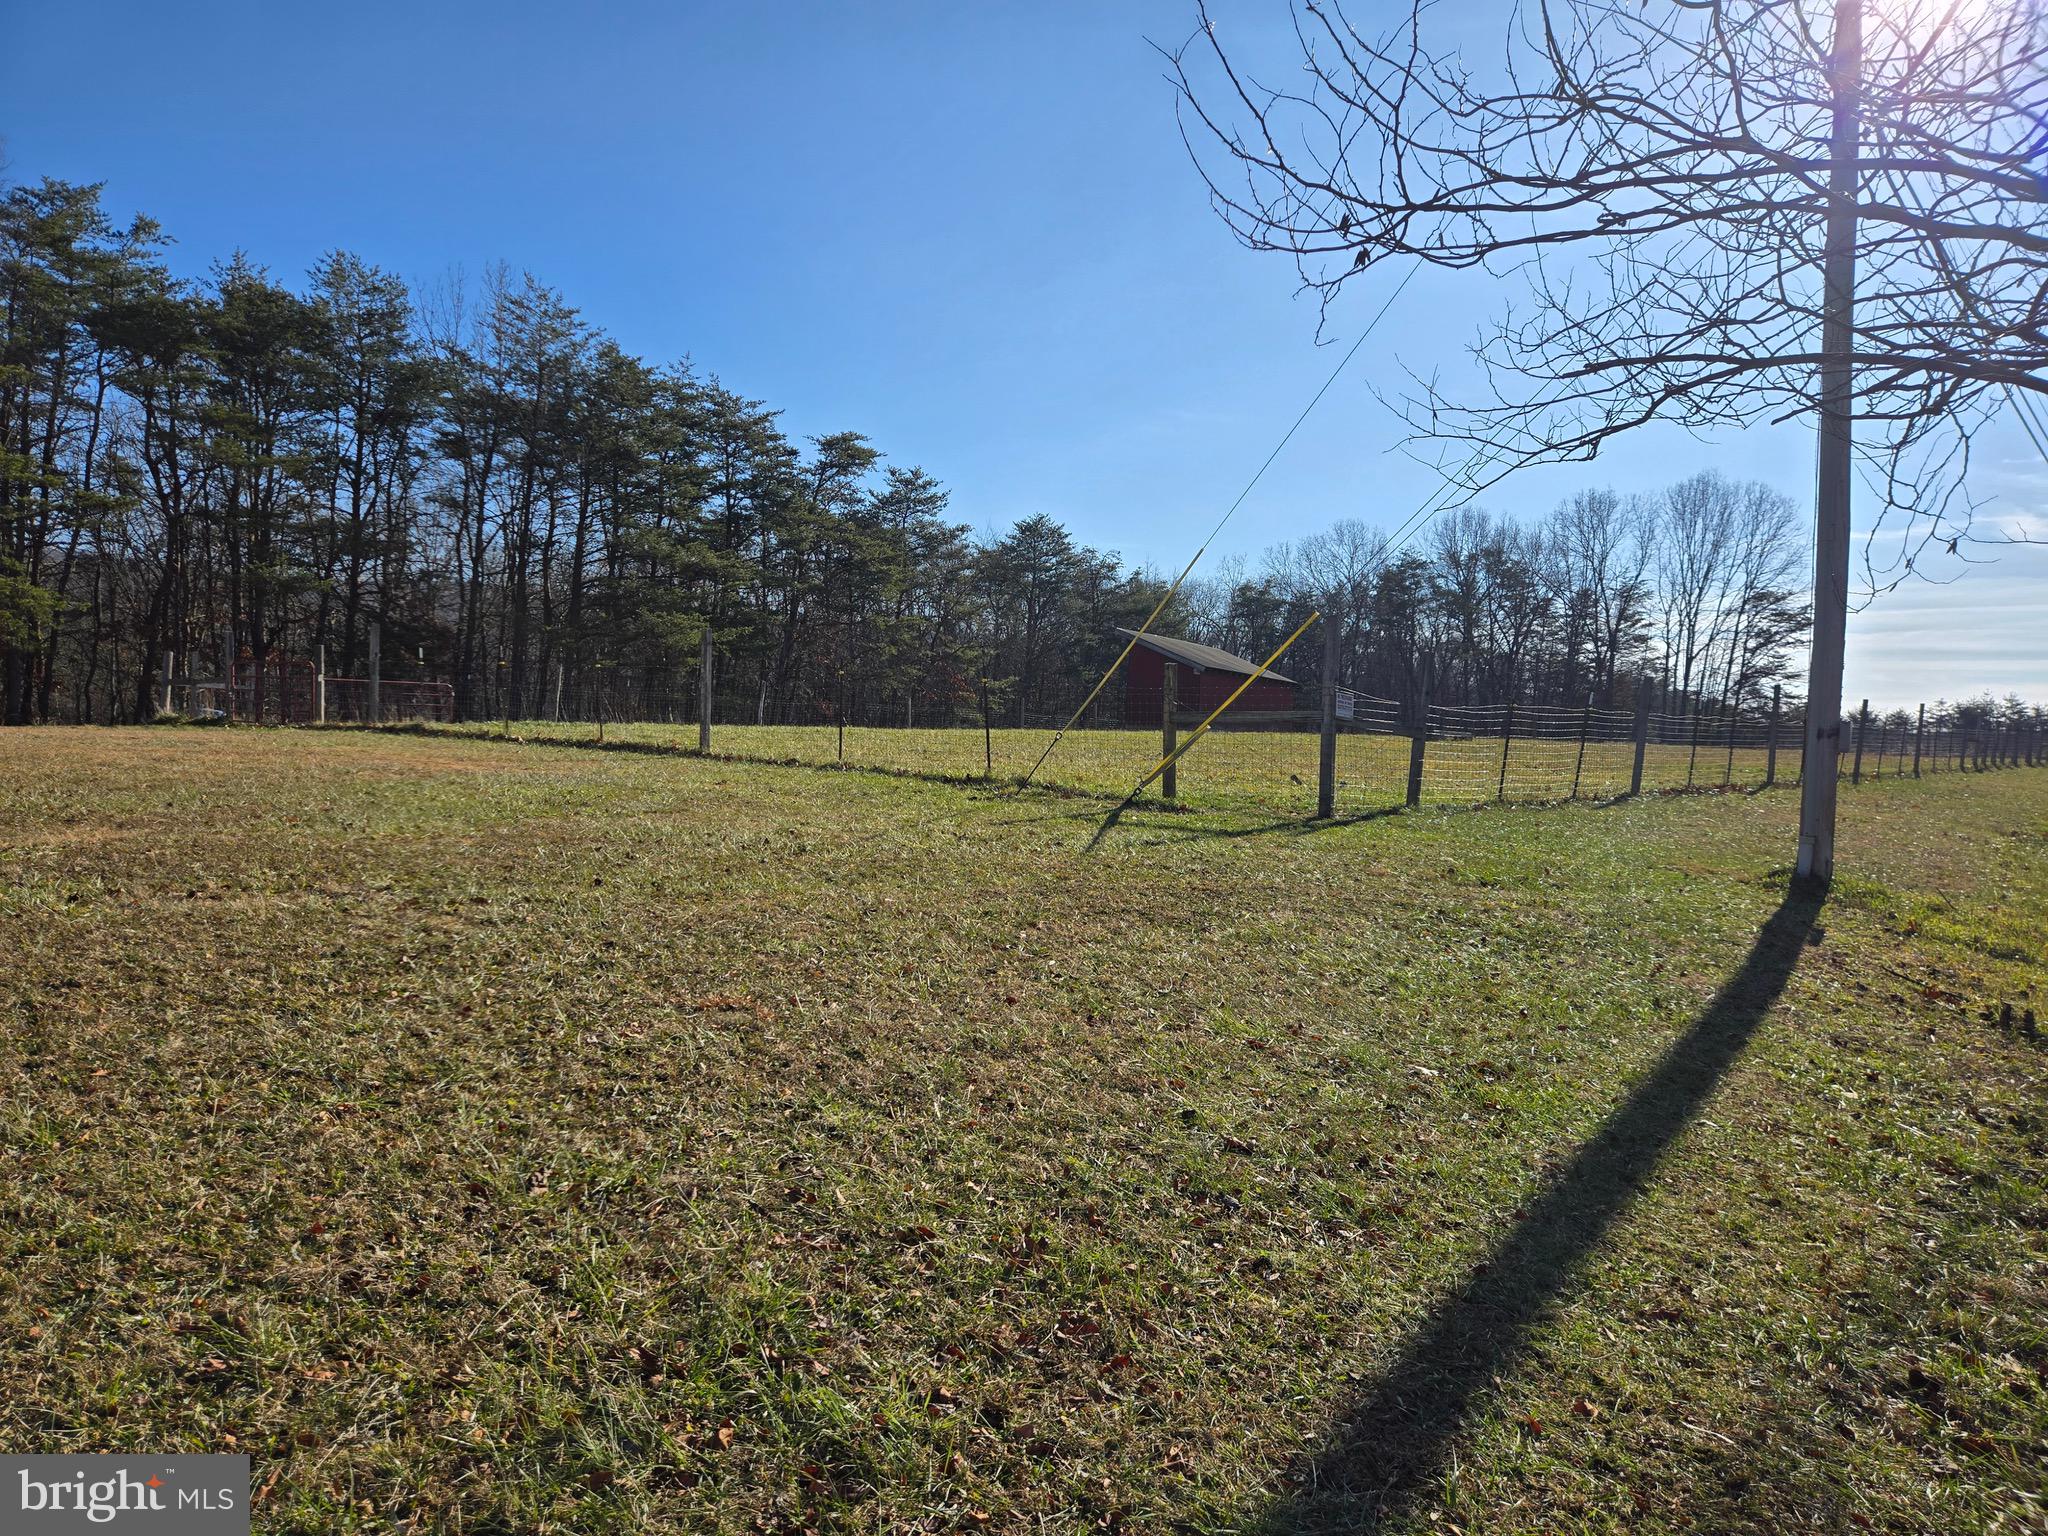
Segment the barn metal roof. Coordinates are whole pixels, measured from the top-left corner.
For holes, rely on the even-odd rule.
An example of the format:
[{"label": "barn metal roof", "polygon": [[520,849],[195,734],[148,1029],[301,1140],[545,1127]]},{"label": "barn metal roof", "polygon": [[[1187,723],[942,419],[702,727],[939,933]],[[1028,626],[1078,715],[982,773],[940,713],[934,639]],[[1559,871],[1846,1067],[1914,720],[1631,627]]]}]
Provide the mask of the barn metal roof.
[{"label": "barn metal roof", "polygon": [[1292,685],[1296,681],[1270,669],[1261,672],[1258,664],[1218,648],[1178,638],[1151,633],[1139,635],[1132,629],[1119,627],[1118,632],[1128,636],[1135,636],[1138,644],[1159,654],[1168,660],[1192,667],[1196,672],[1211,671],[1246,677],[1261,676],[1272,681]]}]

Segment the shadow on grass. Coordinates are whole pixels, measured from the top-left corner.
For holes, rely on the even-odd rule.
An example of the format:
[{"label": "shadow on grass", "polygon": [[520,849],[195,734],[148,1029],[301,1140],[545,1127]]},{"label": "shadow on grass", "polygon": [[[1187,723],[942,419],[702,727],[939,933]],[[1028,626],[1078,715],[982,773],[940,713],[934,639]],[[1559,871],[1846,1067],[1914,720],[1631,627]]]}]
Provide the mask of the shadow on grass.
[{"label": "shadow on grass", "polygon": [[[1394,806],[1327,818],[1295,817],[1244,825],[1146,828],[1164,834],[1147,840],[1154,843],[1273,836],[1301,836],[1384,820],[1404,814],[1404,807]],[[1187,815],[1185,808],[1167,804],[1130,802],[1114,807],[1097,825],[1083,852],[1093,852],[1119,824],[1127,811]]]},{"label": "shadow on grass", "polygon": [[1405,814],[1405,807],[1397,805],[1327,818],[1305,817],[1291,818],[1245,826],[1180,828],[1162,828],[1163,841],[1190,841],[1212,839],[1230,839],[1273,835],[1302,836],[1390,819]]},{"label": "shadow on grass", "polygon": [[[812,773],[864,775],[938,785],[996,797],[1014,797],[1025,791],[1014,777],[886,765],[714,750],[707,753],[686,742],[512,735],[416,721],[383,725],[329,723],[319,730],[414,736],[519,747],[535,746],[579,751],[689,759],[697,762],[797,769]],[[1053,780],[1039,780],[1028,791],[1043,798],[1105,802],[1111,793]]]},{"label": "shadow on grass", "polygon": [[1795,892],[1768,919],[1744,961],[1692,1024],[1457,1291],[1416,1327],[1394,1362],[1341,1417],[1319,1450],[1293,1470],[1292,1493],[1244,1526],[1264,1535],[1377,1531],[1411,1513],[1415,1501],[1430,1490],[1491,1383],[1512,1370],[1532,1335],[1572,1286],[1576,1273],[1737,1060],[1785,986],[1815,926],[1820,897]]}]

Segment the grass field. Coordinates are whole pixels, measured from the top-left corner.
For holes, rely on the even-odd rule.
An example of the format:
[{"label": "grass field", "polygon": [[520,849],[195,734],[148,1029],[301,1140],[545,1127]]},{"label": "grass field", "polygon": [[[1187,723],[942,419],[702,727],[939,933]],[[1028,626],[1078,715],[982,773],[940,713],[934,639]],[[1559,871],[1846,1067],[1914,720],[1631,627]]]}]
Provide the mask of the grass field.
[{"label": "grass field", "polygon": [[[988,734],[969,728],[848,728],[842,736],[831,726],[718,726],[714,733],[714,754],[746,760],[871,769],[954,780],[1014,781],[1033,768],[1055,737],[1047,729],[1002,729]],[[1592,800],[1625,793],[1630,785],[1634,749],[1630,742],[1589,742],[1582,760],[1575,740],[1524,736],[1507,744],[1504,776],[1502,738],[1478,736],[1432,741],[1427,748],[1422,799],[1425,805],[1463,806],[1496,800],[1560,801],[1573,793]],[[1318,741],[1314,732],[1215,730],[1179,765],[1180,800],[1196,808],[1309,815],[1315,811]],[[1078,730],[1068,733],[1033,782],[1119,799],[1154,768],[1162,755],[1156,730]],[[1359,733],[1338,736],[1336,801],[1339,814],[1356,815],[1403,805],[1411,747],[1405,736]],[[1731,754],[1709,738],[1698,746],[1652,744],[1645,753],[1645,790],[1763,784],[1767,752],[1744,744]],[[535,720],[422,727],[434,734],[488,738],[507,734],[520,742],[595,744],[600,730],[593,723]],[[613,723],[602,728],[606,744],[676,751],[695,751],[695,724]],[[1796,779],[1800,751],[1792,744],[1780,752],[1780,776]]]},{"label": "grass field", "polygon": [[2048,1528],[2048,1059],[2027,1028],[2048,997],[2048,772],[2022,771],[1874,784],[1844,796],[1843,879],[1822,909],[1784,900],[1792,793],[1388,816],[1311,831],[1261,814],[1133,811],[1088,854],[1099,802],[715,760],[369,732],[44,729],[0,733],[0,999],[0,1444],[12,1450],[246,1450],[254,1459],[261,1532],[2039,1531]]}]

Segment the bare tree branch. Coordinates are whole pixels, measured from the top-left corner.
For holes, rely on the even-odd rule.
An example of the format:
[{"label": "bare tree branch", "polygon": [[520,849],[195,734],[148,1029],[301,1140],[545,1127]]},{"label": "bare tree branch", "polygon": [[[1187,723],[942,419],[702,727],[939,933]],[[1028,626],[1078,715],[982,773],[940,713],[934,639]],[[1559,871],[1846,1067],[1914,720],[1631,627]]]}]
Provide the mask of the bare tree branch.
[{"label": "bare tree branch", "polygon": [[[1659,419],[1697,431],[1782,421],[1817,409],[1823,224],[1828,199],[1832,10],[1825,0],[1529,0],[1515,15],[1496,67],[1435,43],[1431,0],[1418,0],[1385,32],[1361,32],[1337,0],[1303,0],[1293,15],[1301,83],[1261,86],[1209,19],[1170,59],[1185,139],[1220,216],[1248,248],[1286,253],[1326,310],[1347,285],[1395,257],[1515,277],[1526,297],[1483,327],[1474,349],[1489,382],[1484,397],[1454,396],[1420,377],[1396,404],[1423,455],[1470,496],[1522,464],[1590,459],[1615,435]],[[1930,548],[1962,554],[1973,505],[1960,488],[1969,438],[1989,417],[2048,394],[2048,11],[2040,1],[1889,0],[1871,16],[1862,54],[1854,359],[1859,442],[1896,548],[1865,556],[1873,591],[1917,575]]]}]

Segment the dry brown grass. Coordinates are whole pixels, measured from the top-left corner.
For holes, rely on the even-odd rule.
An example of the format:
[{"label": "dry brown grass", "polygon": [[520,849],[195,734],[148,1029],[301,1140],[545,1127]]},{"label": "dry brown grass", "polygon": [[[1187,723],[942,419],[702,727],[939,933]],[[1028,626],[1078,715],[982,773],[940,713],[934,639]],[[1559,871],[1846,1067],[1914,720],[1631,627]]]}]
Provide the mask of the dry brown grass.
[{"label": "dry brown grass", "polygon": [[[1310,832],[1259,817],[1134,812],[1088,857],[1088,802],[719,762],[355,733],[52,730],[0,734],[1,984],[0,1441],[19,1449],[245,1449],[257,1458],[260,1530],[558,1531],[1384,1529],[2033,1529],[2044,1487],[2044,1058],[2022,1028],[2048,953],[2048,776],[2021,773],[1877,786],[1846,800],[1845,879],[1805,949],[1760,951],[1793,808],[1789,794],[1393,818]],[[1759,953],[1785,973],[1673,1138],[1586,1158]],[[1470,1288],[1525,1322],[1473,1333],[1464,1354],[1423,1347]],[[1552,1279],[1526,1257],[1531,1228],[1576,1258]],[[1358,1422],[1383,1437],[1367,1474],[1340,1447]],[[1597,1198],[1618,1157],[1629,1182],[1609,1218]]]}]

